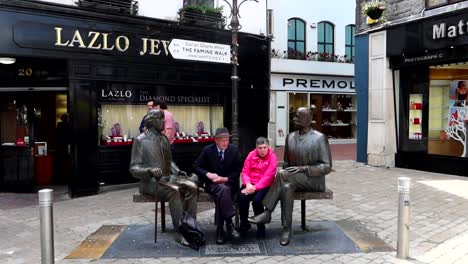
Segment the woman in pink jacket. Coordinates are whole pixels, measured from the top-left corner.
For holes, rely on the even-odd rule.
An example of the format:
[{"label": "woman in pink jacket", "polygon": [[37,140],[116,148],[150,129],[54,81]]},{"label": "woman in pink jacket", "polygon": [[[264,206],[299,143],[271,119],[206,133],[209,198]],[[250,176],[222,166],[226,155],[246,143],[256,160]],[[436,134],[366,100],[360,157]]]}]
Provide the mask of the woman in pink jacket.
[{"label": "woman in pink jacket", "polygon": [[[245,161],[242,173],[242,177],[243,185],[240,191],[238,201],[239,199],[240,228],[240,232],[245,235],[250,229],[251,225],[248,221],[249,204],[252,202],[253,211],[256,216],[264,212],[264,207],[262,201],[275,179],[278,163],[277,157],[270,147],[267,139],[263,137],[259,137],[256,141],[256,149],[250,152]],[[257,238],[265,238],[265,224],[257,224]]]}]

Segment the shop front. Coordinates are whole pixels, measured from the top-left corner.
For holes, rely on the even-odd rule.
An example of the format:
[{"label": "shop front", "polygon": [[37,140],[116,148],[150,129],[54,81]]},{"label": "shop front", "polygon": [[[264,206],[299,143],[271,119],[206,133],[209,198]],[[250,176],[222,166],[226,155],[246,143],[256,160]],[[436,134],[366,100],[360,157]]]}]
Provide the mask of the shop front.
[{"label": "shop front", "polygon": [[[229,31],[188,27],[173,22],[140,17],[106,15],[57,5],[40,3],[0,6],[1,34],[11,38],[0,41],[0,58],[14,58],[14,64],[0,64],[2,77],[0,81],[1,147],[0,182],[3,190],[34,190],[38,185],[68,184],[73,196],[97,193],[101,184],[126,183],[136,181],[129,174],[128,169],[133,138],[139,135],[140,121],[147,111],[146,102],[151,99],[165,101],[175,118],[177,134],[174,159],[182,169],[190,172],[193,160],[204,145],[213,142],[212,134],[217,127],[225,126],[229,128],[231,123],[231,70],[229,48],[231,35]],[[247,48],[239,50],[239,119],[240,147],[244,155],[253,147],[256,136],[266,135],[268,118],[269,56],[269,40],[246,34],[239,34],[239,45]],[[172,52],[179,52],[169,45],[175,39],[194,46],[188,47],[182,58],[174,59]],[[221,51],[227,47],[227,55]]]},{"label": "shop front", "polygon": [[393,70],[393,78],[398,99],[396,117],[398,128],[396,166],[422,170],[468,176],[466,168],[468,164],[467,145],[468,101],[468,37],[468,28],[466,23],[467,11],[447,14],[390,28],[387,32],[387,55],[390,59],[390,65]]},{"label": "shop front", "polygon": [[271,87],[272,93],[275,93],[276,103],[276,146],[284,146],[286,135],[295,130],[293,123],[293,118],[296,112],[299,107],[306,107],[313,110],[313,128],[327,135],[331,143],[356,143],[356,95],[353,77],[341,76],[325,76],[309,75],[287,74],[271,74]]}]

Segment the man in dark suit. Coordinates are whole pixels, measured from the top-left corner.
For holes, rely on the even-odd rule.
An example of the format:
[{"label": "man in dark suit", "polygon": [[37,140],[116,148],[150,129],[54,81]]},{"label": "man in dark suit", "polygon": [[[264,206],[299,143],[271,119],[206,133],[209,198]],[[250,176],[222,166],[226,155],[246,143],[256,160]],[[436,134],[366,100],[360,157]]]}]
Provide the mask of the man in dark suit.
[{"label": "man in dark suit", "polygon": [[214,199],[216,207],[215,210],[215,216],[217,228],[216,237],[216,244],[225,244],[224,228],[222,228],[226,222],[226,230],[229,238],[237,241],[240,237],[239,233],[234,228],[232,218],[235,214],[235,210],[233,206],[233,194],[237,193],[239,188],[239,178],[242,167],[242,163],[239,150],[235,145],[229,143],[229,131],[225,128],[218,128],[215,133],[215,144],[208,145],[204,148],[199,156],[194,163],[194,172],[198,175],[201,185],[204,186],[206,192],[210,194]]}]

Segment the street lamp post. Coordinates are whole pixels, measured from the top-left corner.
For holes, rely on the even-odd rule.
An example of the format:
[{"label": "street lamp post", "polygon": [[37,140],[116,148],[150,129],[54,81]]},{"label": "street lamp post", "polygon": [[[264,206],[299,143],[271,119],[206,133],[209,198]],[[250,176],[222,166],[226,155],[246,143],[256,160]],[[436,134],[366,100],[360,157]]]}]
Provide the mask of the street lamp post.
[{"label": "street lamp post", "polygon": [[242,0],[238,5],[237,0],[232,0],[232,6],[227,0],[223,0],[230,7],[231,15],[230,13],[231,21],[228,27],[232,31],[231,51],[231,55],[232,73],[231,77],[232,85],[232,125],[231,129],[232,137],[232,144],[238,145],[239,141],[238,126],[238,83],[239,81],[237,65],[238,66],[237,60],[238,50],[238,32],[241,27],[239,23],[239,9],[241,5],[245,2],[249,1],[253,1],[258,2],[258,0]]}]

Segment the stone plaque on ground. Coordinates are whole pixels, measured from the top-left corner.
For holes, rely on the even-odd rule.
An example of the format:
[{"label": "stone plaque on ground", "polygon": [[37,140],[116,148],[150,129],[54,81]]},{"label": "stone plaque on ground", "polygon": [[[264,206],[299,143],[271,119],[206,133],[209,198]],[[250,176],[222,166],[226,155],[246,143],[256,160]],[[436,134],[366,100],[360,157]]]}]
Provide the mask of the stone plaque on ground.
[{"label": "stone plaque on ground", "polygon": [[[158,242],[154,243],[154,224],[127,226],[107,250],[101,258],[113,258],[117,259],[138,258],[185,257],[244,256],[257,256],[294,255],[327,254],[336,254],[359,253],[373,251],[379,251],[385,248],[381,245],[385,243],[378,238],[361,227],[357,228],[355,224],[351,223],[320,221],[308,221],[309,232],[303,231],[299,225],[294,226],[294,231],[291,243],[287,246],[280,246],[279,241],[282,229],[278,222],[267,226],[266,239],[255,239],[255,227],[238,243],[228,243],[221,245],[215,244],[215,225],[206,224],[201,226],[206,231],[207,244],[198,250],[193,249],[181,245],[174,240],[175,233],[170,227],[167,233],[158,232]],[[378,247],[361,247],[371,238]]]}]

